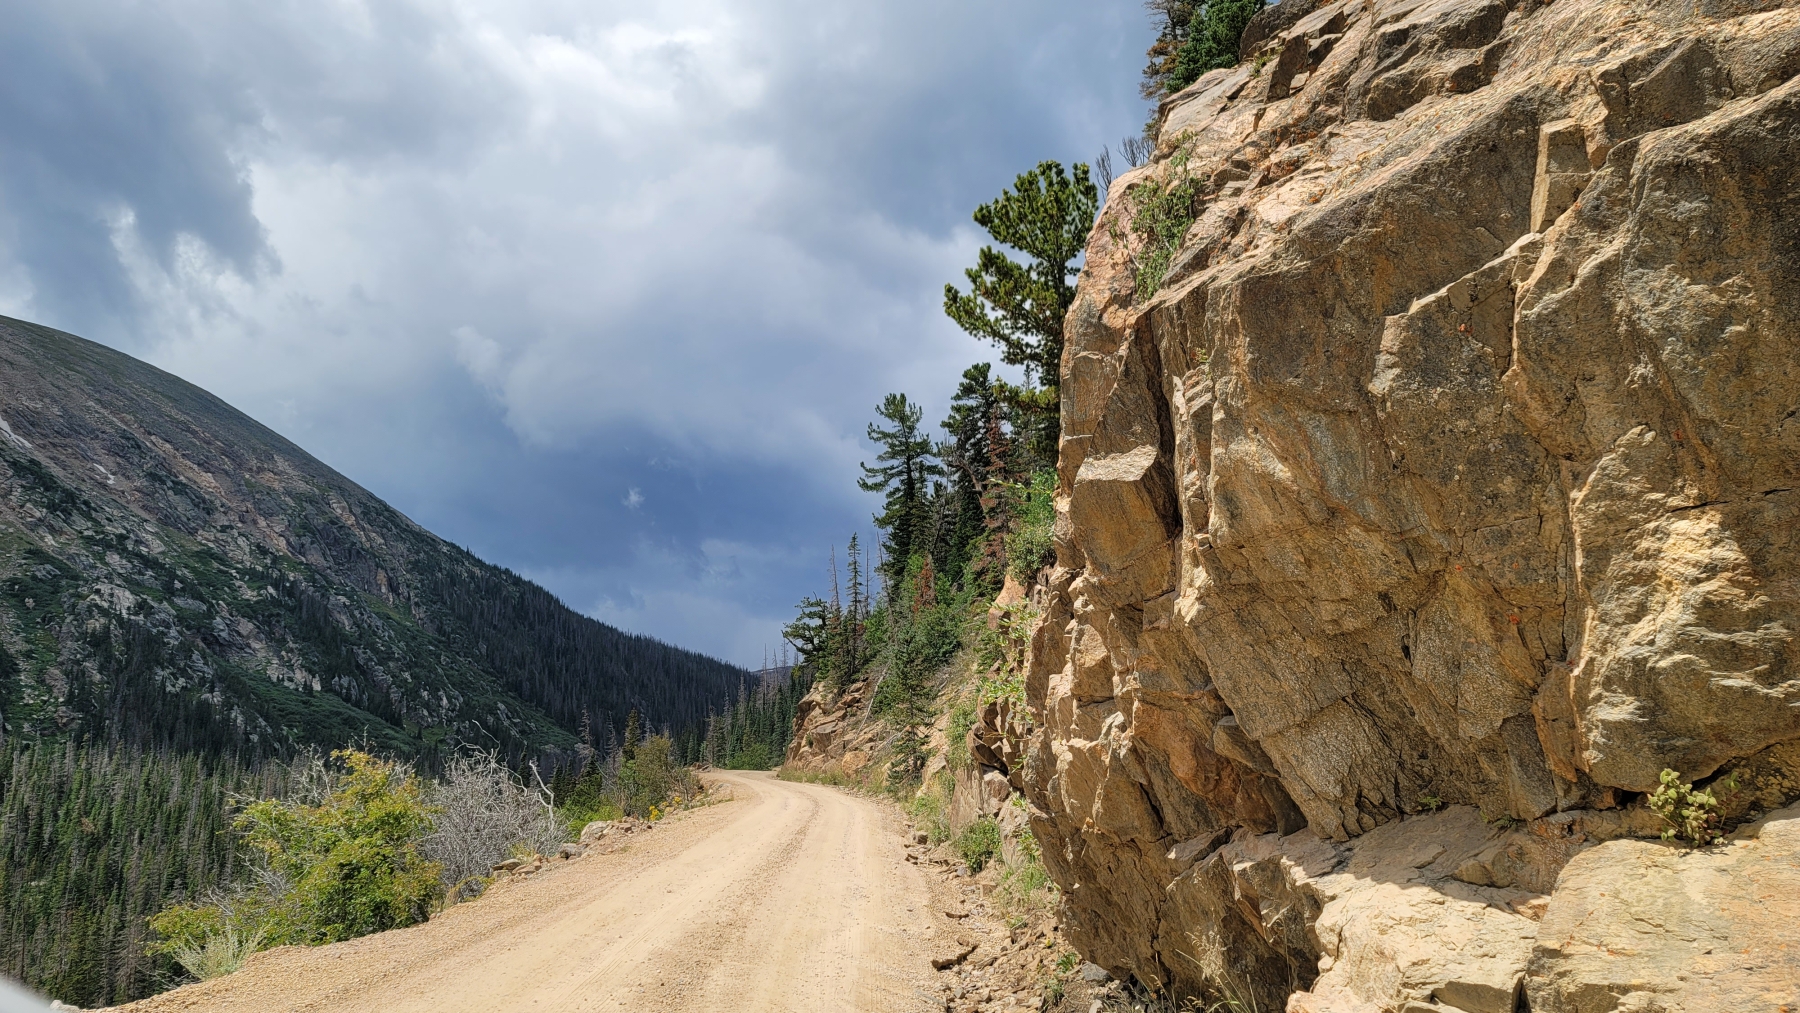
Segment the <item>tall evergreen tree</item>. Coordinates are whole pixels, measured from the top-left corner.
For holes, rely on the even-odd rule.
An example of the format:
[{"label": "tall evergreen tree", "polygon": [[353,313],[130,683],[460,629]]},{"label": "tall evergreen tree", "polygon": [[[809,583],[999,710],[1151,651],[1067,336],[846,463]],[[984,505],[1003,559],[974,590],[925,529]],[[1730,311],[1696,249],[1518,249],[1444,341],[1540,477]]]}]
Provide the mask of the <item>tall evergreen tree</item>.
[{"label": "tall evergreen tree", "polygon": [[1008,407],[1004,402],[1005,388],[993,378],[990,364],[982,363],[965,370],[943,426],[950,438],[938,451],[952,478],[952,489],[947,506],[948,550],[939,565],[947,579],[960,584],[978,544],[1001,520],[1000,484],[1013,480],[1013,442],[1007,430]]},{"label": "tall evergreen tree", "polygon": [[886,578],[895,585],[905,574],[908,559],[930,544],[932,518],[927,503],[931,478],[944,474],[935,458],[932,439],[921,430],[922,410],[903,394],[888,394],[877,413],[893,427],[886,430],[871,422],[867,437],[882,448],[875,467],[863,464],[864,477],[857,481],[861,489],[885,494],[883,512],[875,516],[875,524],[886,533]]},{"label": "tall evergreen tree", "polygon": [[621,752],[624,759],[628,761],[635,759],[637,748],[643,740],[643,728],[641,715],[637,709],[633,708],[628,715]]},{"label": "tall evergreen tree", "polygon": [[847,548],[847,571],[848,594],[847,611],[843,619],[850,671],[860,668],[863,652],[864,623],[867,619],[869,607],[858,536],[852,533]]},{"label": "tall evergreen tree", "polygon": [[954,285],[945,285],[945,312],[965,331],[1000,347],[1004,363],[1026,367],[1026,387],[1013,392],[1015,404],[1040,418],[1048,417],[1053,432],[1059,412],[1058,386],[1064,341],[1064,320],[1075,296],[1076,262],[1084,248],[1098,210],[1098,191],[1085,164],[1074,164],[1072,176],[1059,162],[1047,160],[1016,178],[1014,188],[976,209],[973,218],[999,243],[1023,253],[1028,260],[1023,264],[992,246],[982,247],[975,267],[965,270],[971,291],[962,294]]}]

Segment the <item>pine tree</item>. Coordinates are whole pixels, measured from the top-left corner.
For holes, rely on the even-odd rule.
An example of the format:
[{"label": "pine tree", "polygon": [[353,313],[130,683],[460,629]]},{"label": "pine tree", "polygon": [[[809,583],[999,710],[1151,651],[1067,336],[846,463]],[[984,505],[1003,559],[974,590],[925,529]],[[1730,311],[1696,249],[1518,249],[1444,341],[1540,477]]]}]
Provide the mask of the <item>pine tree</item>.
[{"label": "pine tree", "polygon": [[836,625],[830,603],[815,597],[807,597],[800,602],[798,617],[783,628],[782,634],[800,655],[802,664],[815,664],[825,656],[829,649],[831,632]]},{"label": "pine tree", "polygon": [[862,661],[863,637],[863,625],[868,613],[868,608],[858,536],[853,533],[850,538],[847,550],[848,590],[847,610],[843,621],[849,672],[860,668]]},{"label": "pine tree", "polygon": [[1241,38],[1251,18],[1265,6],[1265,0],[1150,0],[1149,6],[1158,24],[1158,36],[1147,52],[1149,61],[1144,72],[1143,95],[1154,102],[1186,87],[1209,70],[1234,66],[1238,63]]},{"label": "pine tree", "polygon": [[550,780],[549,787],[552,797],[558,805],[565,804],[572,794],[578,780],[578,773],[573,765],[565,765],[559,764],[554,770]]},{"label": "pine tree", "polygon": [[629,762],[635,759],[637,748],[643,740],[642,718],[638,710],[634,707],[628,715],[621,753],[624,760]]},{"label": "pine tree", "polygon": [[1014,188],[976,209],[973,218],[999,243],[1024,253],[1028,262],[1020,263],[993,246],[982,247],[975,266],[964,271],[971,288],[966,295],[950,284],[945,287],[945,312],[967,333],[1000,346],[1003,362],[1026,367],[1026,387],[1011,388],[1012,400],[1022,410],[1052,421],[1035,427],[1041,431],[1053,430],[1060,410],[1057,396],[1064,339],[1064,321],[1075,295],[1076,260],[1081,256],[1098,211],[1098,191],[1085,164],[1074,164],[1072,176],[1059,162],[1047,160],[1016,178]]},{"label": "pine tree", "polygon": [[851,670],[845,650],[846,638],[843,605],[840,591],[838,567],[835,556],[835,545],[830,553],[831,597],[827,633],[830,639],[832,663],[837,671],[847,675]]},{"label": "pine tree", "polygon": [[985,574],[1002,553],[999,544],[1009,521],[1005,492],[1008,484],[1020,481],[1017,449],[1008,425],[1012,410],[1005,400],[1005,385],[995,381],[988,363],[968,367],[952,399],[950,412],[942,424],[950,439],[940,446],[939,454],[952,478],[951,492],[944,506],[945,550],[939,557],[943,578],[961,586],[966,570]]},{"label": "pine tree", "polygon": [[932,439],[921,432],[922,411],[902,394],[889,394],[878,409],[879,416],[893,425],[887,430],[870,423],[867,437],[882,448],[875,467],[863,464],[864,477],[857,482],[864,491],[885,493],[884,510],[874,518],[877,526],[887,533],[885,549],[887,560],[884,576],[893,584],[904,576],[908,558],[929,545],[931,522],[927,499],[930,479],[944,472],[935,458]]}]

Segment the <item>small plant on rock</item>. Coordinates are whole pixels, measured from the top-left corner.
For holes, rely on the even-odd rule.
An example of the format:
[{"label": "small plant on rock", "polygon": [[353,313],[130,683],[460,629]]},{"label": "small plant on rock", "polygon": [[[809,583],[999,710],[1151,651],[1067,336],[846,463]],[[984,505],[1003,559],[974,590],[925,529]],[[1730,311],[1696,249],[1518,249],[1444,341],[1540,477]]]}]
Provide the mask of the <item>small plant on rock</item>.
[{"label": "small plant on rock", "polygon": [[[1723,839],[1722,822],[1718,798],[1710,788],[1697,790],[1691,783],[1683,783],[1678,772],[1665,768],[1660,775],[1661,786],[1650,795],[1647,801],[1650,809],[1668,825],[1661,835],[1665,841],[1679,837],[1699,846],[1709,845]],[[1735,773],[1721,782],[1721,787],[1728,792],[1736,790]]]},{"label": "small plant on rock", "polygon": [[1138,250],[1135,256],[1136,295],[1140,302],[1148,300],[1161,286],[1188,230],[1198,217],[1205,181],[1189,176],[1188,167],[1193,151],[1192,135],[1184,134],[1178,138],[1173,152],[1168,159],[1164,177],[1146,181],[1132,188],[1130,227],[1138,242]]},{"label": "small plant on rock", "polygon": [[966,826],[956,839],[956,849],[971,872],[979,872],[1000,852],[1001,836],[997,822],[991,817],[982,817]]},{"label": "small plant on rock", "polygon": [[1199,180],[1183,178],[1172,184],[1153,179],[1142,184],[1134,195],[1137,199],[1131,225],[1141,244],[1136,266],[1137,296],[1140,301],[1148,300],[1158,290],[1189,228],[1196,219],[1201,185]]},{"label": "small plant on rock", "polygon": [[1443,803],[1442,798],[1438,796],[1429,794],[1421,794],[1417,800],[1421,810],[1426,813],[1430,813],[1435,812],[1442,807]]}]

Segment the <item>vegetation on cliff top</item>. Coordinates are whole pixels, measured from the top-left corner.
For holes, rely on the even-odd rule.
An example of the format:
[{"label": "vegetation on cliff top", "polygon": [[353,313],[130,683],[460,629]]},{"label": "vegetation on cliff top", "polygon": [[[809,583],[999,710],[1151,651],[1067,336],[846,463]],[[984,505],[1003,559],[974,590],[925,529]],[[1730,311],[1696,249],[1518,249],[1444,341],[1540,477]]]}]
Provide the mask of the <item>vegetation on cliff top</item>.
[{"label": "vegetation on cliff top", "polygon": [[1143,74],[1142,94],[1154,102],[1191,84],[1209,70],[1235,66],[1239,61],[1240,41],[1252,17],[1266,5],[1265,0],[1149,0],[1147,5],[1159,29],[1156,39],[1147,52],[1148,62]]},{"label": "vegetation on cliff top", "polygon": [[972,218],[999,243],[1026,255],[1024,264],[992,246],[982,247],[975,266],[964,271],[971,290],[962,294],[953,284],[945,287],[945,313],[969,334],[999,346],[1004,363],[1025,367],[1024,385],[990,382],[994,395],[1014,408],[1018,436],[1041,460],[1053,463],[1060,416],[1059,385],[1064,321],[1074,298],[1079,262],[1098,209],[1098,190],[1086,164],[1076,163],[1069,172],[1057,161],[1046,161],[1017,177],[1013,187],[975,210]]}]

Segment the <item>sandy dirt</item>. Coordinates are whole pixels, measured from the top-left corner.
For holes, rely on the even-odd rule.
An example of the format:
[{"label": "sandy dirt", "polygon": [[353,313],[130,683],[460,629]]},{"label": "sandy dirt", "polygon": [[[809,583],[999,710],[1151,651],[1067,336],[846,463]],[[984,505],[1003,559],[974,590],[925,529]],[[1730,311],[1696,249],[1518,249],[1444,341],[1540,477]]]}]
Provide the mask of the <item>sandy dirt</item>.
[{"label": "sandy dirt", "polygon": [[482,898],[451,908],[423,925],[318,948],[286,947],[257,955],[237,973],[115,1009],[132,1013],[166,1013],[177,1010],[334,1013],[573,1013],[577,1011],[911,1011],[944,1008],[930,960],[956,932],[933,901],[933,876],[905,860],[902,822],[894,808],[834,788],[779,781],[767,774],[716,771],[705,776],[734,799],[683,813],[632,839],[627,850],[550,864],[530,879],[499,884]]}]

